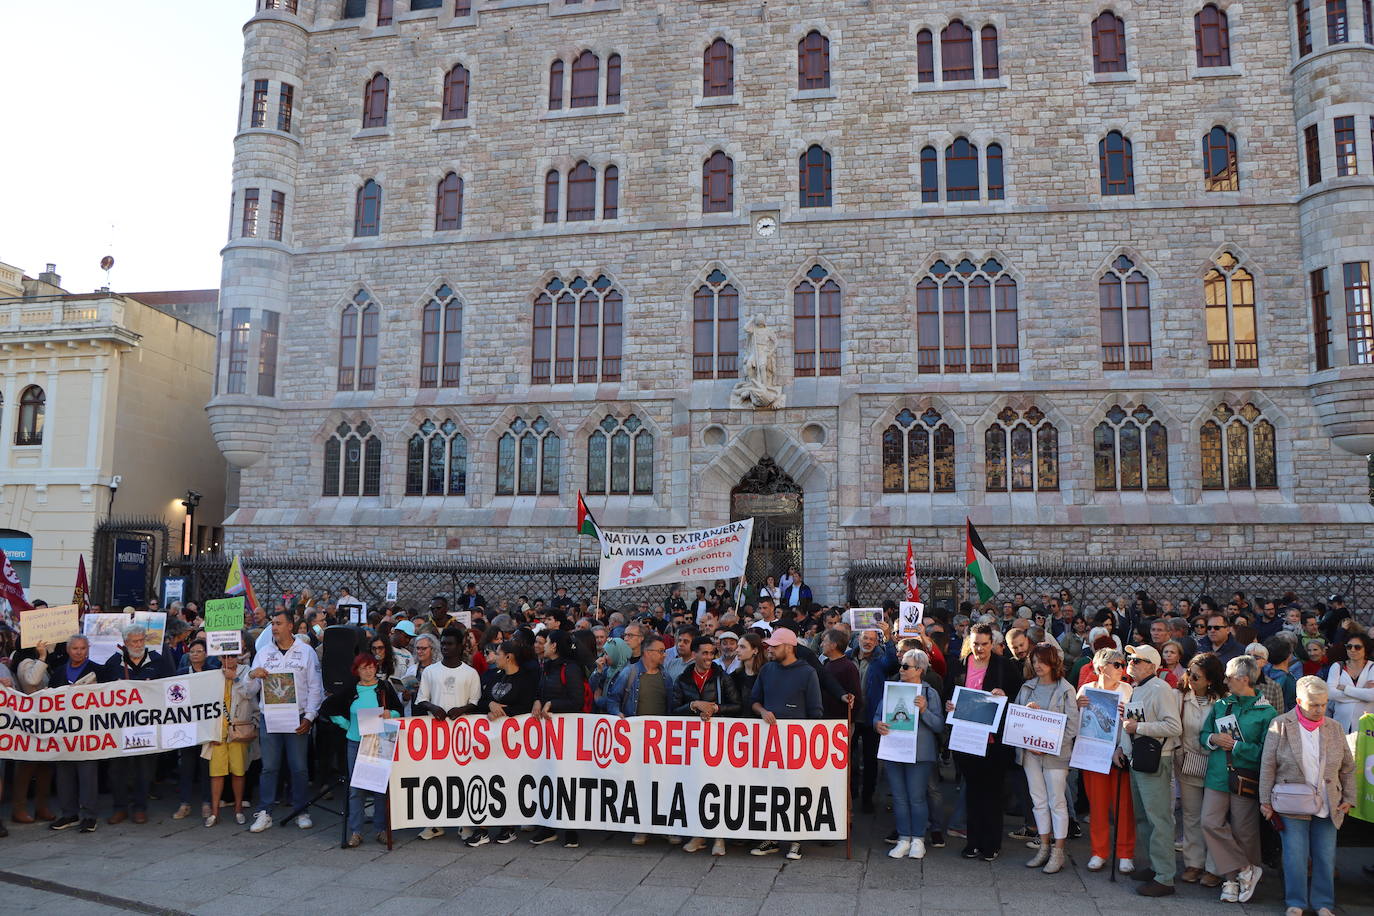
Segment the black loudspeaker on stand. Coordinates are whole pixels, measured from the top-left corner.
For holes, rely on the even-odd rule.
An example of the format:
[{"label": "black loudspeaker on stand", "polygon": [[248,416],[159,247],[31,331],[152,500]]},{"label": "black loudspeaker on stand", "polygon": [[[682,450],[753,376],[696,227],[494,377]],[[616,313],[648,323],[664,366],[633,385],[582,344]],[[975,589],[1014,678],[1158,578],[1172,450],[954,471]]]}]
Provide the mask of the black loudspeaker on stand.
[{"label": "black loudspeaker on stand", "polygon": [[[325,697],[316,723],[317,728],[328,729],[321,733],[321,744],[326,746],[317,757],[317,768],[327,768],[331,776],[304,806],[294,809],[279,822],[279,826],[285,826],[313,806],[337,815],[341,818],[341,848],[347,848],[349,791],[347,767],[342,735],[328,719],[331,714],[347,715],[355,682],[351,669],[353,661],[360,652],[367,651],[368,635],[361,627],[353,625],[334,625],[326,628],[323,635],[321,670]],[[342,811],[320,804],[325,795],[335,790],[341,790]]]}]

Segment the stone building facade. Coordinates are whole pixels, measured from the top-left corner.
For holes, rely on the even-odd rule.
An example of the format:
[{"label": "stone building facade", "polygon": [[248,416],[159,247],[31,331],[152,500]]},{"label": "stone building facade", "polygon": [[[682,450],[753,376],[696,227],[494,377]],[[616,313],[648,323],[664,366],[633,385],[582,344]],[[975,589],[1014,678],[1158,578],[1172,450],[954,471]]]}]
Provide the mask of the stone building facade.
[{"label": "stone building facade", "polygon": [[[230,241],[224,250],[219,384],[209,409],[214,435],[237,476],[226,540],[231,548],[509,559],[592,555],[572,530],[579,489],[604,527],[698,528],[753,509],[783,512],[766,526],[767,563],[799,562],[821,597],[834,596],[852,561],[898,560],[909,537],[922,557],[957,557],[968,515],[995,556],[1026,559],[1370,556],[1374,539],[1364,457],[1374,448],[1374,328],[1367,272],[1374,250],[1374,22],[1368,2],[883,3],[600,0],[264,0],[245,28],[243,106],[236,141]],[[757,319],[776,337],[776,401],[740,405],[745,325]],[[763,458],[774,462],[770,498],[743,501],[736,490]]]}]

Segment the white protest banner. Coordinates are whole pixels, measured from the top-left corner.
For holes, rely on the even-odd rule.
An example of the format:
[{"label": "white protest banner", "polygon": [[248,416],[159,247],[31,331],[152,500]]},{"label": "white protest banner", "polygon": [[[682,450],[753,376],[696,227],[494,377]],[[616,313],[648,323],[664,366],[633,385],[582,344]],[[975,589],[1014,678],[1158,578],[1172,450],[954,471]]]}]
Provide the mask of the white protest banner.
[{"label": "white protest banner", "polygon": [[853,631],[870,630],[879,630],[883,617],[883,608],[852,608],[845,611],[845,620]]},{"label": "white protest banner", "polygon": [[90,648],[89,659],[96,664],[103,664],[118,651],[118,647],[122,642],[122,629],[131,622],[128,614],[116,613],[88,614],[82,618],[82,634],[88,637]]},{"label": "white protest banner", "polygon": [[223,674],[217,670],[148,681],[121,681],[77,687],[49,688],[27,695],[0,686],[0,757],[21,760],[91,760],[128,754],[150,753],[186,740],[187,729],[193,729],[192,744],[218,739],[223,711]]},{"label": "white protest banner", "polygon": [[904,601],[899,603],[899,613],[897,631],[896,635],[897,639],[924,635],[921,628],[924,612],[924,603]]},{"label": "white protest banner", "polygon": [[922,690],[922,685],[898,682],[885,682],[881,708],[882,712],[881,721],[888,726],[889,732],[879,738],[878,759],[906,763],[916,762],[919,711],[916,705],[916,698]]},{"label": "white protest banner", "polygon": [[1083,693],[1090,703],[1079,710],[1079,727],[1070,762],[1071,767],[1105,774],[1110,771],[1117,744],[1117,732],[1120,716],[1119,708],[1120,696],[1117,692],[1088,687]]},{"label": "white protest banner", "polygon": [[599,587],[604,590],[635,586],[672,583],[705,579],[726,579],[743,576],[755,521],[751,518],[714,528],[692,531],[666,531],[624,532],[601,530]]},{"label": "white protest banner", "polygon": [[615,717],[567,713],[542,720],[526,715],[495,720],[476,715],[441,721],[426,717],[400,720],[402,734],[390,781],[391,822],[394,829],[430,826],[494,826],[538,824],[557,829],[593,828],[668,835],[784,840],[839,839],[845,837],[849,744],[848,724],[843,721],[780,720],[772,727],[760,720],[724,718]]},{"label": "white protest banner", "polygon": [[1025,706],[1009,704],[1006,711],[1006,722],[1003,734],[1003,743],[1010,747],[1018,747],[1053,755],[1060,754],[1068,716],[1046,710],[1029,708]]},{"label": "white protest banner", "polygon": [[39,642],[45,642],[51,647],[65,642],[68,637],[78,632],[78,606],[74,604],[65,606],[49,607],[35,607],[20,613],[21,648],[35,648]]}]

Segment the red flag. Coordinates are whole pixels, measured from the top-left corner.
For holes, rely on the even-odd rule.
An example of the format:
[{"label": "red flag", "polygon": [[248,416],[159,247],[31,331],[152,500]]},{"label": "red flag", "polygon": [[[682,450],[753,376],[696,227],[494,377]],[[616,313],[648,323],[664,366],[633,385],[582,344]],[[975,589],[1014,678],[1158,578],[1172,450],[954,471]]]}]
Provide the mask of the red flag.
[{"label": "red flag", "polygon": [[905,572],[904,576],[907,593],[907,600],[911,602],[920,602],[919,584],[915,569],[913,552],[910,539],[908,539]]},{"label": "red flag", "polygon": [[4,551],[0,549],[0,598],[8,602],[12,611],[20,612],[33,608],[25,596],[23,587],[9,560]]},{"label": "red flag", "polygon": [[84,562],[84,555],[79,556],[76,581],[72,601],[77,606],[79,617],[87,612],[89,605],[88,600],[89,588],[86,568]]}]

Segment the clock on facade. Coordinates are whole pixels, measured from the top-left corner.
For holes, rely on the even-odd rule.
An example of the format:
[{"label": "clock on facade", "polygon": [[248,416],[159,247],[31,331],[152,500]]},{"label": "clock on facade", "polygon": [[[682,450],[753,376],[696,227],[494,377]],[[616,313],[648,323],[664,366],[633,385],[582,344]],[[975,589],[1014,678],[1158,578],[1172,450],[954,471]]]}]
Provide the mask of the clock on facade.
[{"label": "clock on facade", "polygon": [[761,237],[766,238],[772,237],[777,232],[778,226],[776,219],[766,216],[758,219],[755,224],[756,233]]}]

